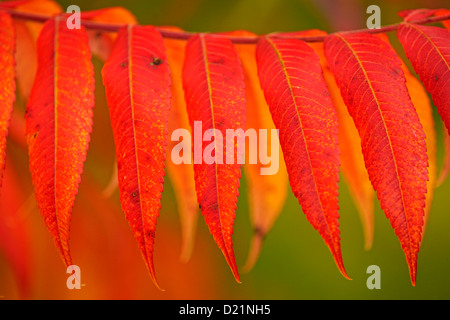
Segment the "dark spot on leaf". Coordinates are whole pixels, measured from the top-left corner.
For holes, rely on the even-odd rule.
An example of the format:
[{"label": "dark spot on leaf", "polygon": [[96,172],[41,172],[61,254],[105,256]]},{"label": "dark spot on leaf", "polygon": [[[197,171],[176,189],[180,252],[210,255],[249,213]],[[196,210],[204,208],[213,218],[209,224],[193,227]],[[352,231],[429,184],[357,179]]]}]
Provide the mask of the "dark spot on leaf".
[{"label": "dark spot on leaf", "polygon": [[150,238],[155,238],[155,233],[152,231],[148,231],[147,234],[147,236],[152,237]]},{"label": "dark spot on leaf", "polygon": [[123,68],[125,68],[127,66],[127,62],[122,62],[120,66]]},{"label": "dark spot on leaf", "polygon": [[400,69],[396,67],[395,67],[392,69],[393,73],[394,76],[398,76],[402,74],[401,69]]},{"label": "dark spot on leaf", "polygon": [[223,58],[219,58],[217,59],[211,60],[211,63],[216,64],[224,64],[225,62]]},{"label": "dark spot on leaf", "polygon": [[133,199],[133,200],[135,203],[139,203],[140,199],[139,196],[139,192],[135,191],[137,192],[132,192],[131,195]]},{"label": "dark spot on leaf", "polygon": [[163,60],[157,57],[153,57],[152,61],[150,62],[150,66],[154,66],[153,67],[160,65],[164,62]]},{"label": "dark spot on leaf", "polygon": [[434,77],[434,81],[436,81],[436,83],[439,79],[439,78],[436,74]]}]

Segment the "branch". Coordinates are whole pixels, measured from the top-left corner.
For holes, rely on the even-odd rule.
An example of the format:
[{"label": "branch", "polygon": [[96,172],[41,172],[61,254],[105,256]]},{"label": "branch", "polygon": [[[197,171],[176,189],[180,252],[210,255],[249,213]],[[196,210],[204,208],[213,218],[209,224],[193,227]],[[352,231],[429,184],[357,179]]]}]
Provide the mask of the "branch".
[{"label": "branch", "polygon": [[[54,16],[35,13],[18,11],[13,9],[0,7],[0,9],[6,12],[16,19],[20,19],[38,22],[44,22],[54,17]],[[82,19],[81,24],[88,29],[109,32],[117,32],[122,27],[126,24],[117,24],[91,21]],[[334,32],[344,34],[365,32],[374,34],[394,31],[405,22],[389,25],[376,29],[362,29]],[[156,27],[163,37],[172,39],[187,40],[197,33],[182,31],[172,31]],[[241,37],[229,36],[221,34],[217,34],[215,35],[229,38],[233,43],[242,44],[256,44],[260,37],[268,36],[266,35],[262,35],[251,37]],[[417,20],[409,21],[406,23],[425,24],[444,21],[450,19],[450,13],[438,16],[433,16]],[[308,42],[322,42],[326,36],[291,36],[283,35],[283,33],[272,33],[271,36],[295,38]],[[61,15],[68,15],[64,13]]]}]

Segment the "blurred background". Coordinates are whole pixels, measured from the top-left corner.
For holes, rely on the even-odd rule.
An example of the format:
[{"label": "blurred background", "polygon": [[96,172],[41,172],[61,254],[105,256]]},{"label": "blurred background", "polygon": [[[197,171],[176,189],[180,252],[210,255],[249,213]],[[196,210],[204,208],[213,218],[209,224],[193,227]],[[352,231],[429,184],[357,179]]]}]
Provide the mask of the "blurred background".
[{"label": "blurred background", "polygon": [[[405,258],[397,238],[380,208],[377,199],[375,203],[375,234],[372,248],[366,252],[360,219],[347,187],[341,178],[339,196],[342,255],[346,269],[352,280],[346,280],[339,272],[328,249],[319,235],[307,221],[290,189],[283,211],[265,240],[260,259],[249,273],[241,273],[242,284],[236,283],[222,254],[211,237],[202,217],[199,218],[194,252],[188,263],[181,263],[179,259],[181,243],[178,207],[184,205],[176,202],[171,181],[166,177],[156,238],[155,253],[155,266],[160,286],[166,290],[162,293],[153,285],[131,231],[121,210],[117,190],[107,199],[101,193],[108,185],[114,169],[114,145],[101,75],[102,62],[94,58],[96,73],[96,100],[92,138],[79,191],[72,216],[71,237],[73,262],[81,267],[82,290],[67,290],[65,269],[35,204],[28,166],[26,149],[14,141],[8,142],[7,167],[2,190],[2,214],[7,221],[20,220],[20,230],[8,240],[6,231],[0,239],[10,245],[0,251],[0,299],[362,299],[450,299],[450,217],[449,208],[450,180],[436,189],[425,238],[419,253],[417,285],[412,287]],[[281,31],[297,31],[309,29],[321,29],[328,32],[365,28],[367,6],[375,4],[381,8],[381,24],[386,25],[400,22],[397,12],[404,9],[423,8],[450,8],[447,0],[397,0],[393,1],[331,0],[304,1],[296,0],[239,0],[217,1],[208,0],[120,1],[70,1],[57,1],[64,9],[73,4],[79,5],[82,11],[122,5],[135,15],[140,24],[151,24],[157,26],[176,26],[191,32],[218,32],[244,29],[259,34]],[[242,176],[233,239],[238,269],[244,264],[247,256],[252,230],[250,222],[246,178]],[[369,290],[366,285],[367,267],[375,264],[381,269],[381,289]],[[438,147],[438,169],[442,165],[444,153],[442,136],[442,124],[435,112]],[[389,35],[400,56],[405,57],[393,33]],[[15,108],[22,111],[25,103],[18,98]],[[19,261],[15,267],[12,261]]]}]

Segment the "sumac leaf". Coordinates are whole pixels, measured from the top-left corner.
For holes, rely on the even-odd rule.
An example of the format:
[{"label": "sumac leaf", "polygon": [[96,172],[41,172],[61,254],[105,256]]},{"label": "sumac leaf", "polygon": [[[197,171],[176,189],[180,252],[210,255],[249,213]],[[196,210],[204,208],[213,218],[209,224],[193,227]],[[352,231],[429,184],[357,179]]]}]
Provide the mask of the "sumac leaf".
[{"label": "sumac leaf", "polygon": [[121,204],[127,220],[134,234],[152,279],[156,286],[160,288],[156,280],[153,258],[156,224],[159,213],[165,170],[165,153],[167,142],[167,124],[170,107],[170,76],[166,58],[163,40],[158,31],[152,26],[143,26],[129,25],[120,29],[113,49],[102,71],[115,143],[118,169],[118,181]]},{"label": "sumac leaf", "polygon": [[338,131],[338,123],[336,113],[323,77],[318,55],[305,42],[295,39],[269,38],[260,38],[257,46],[256,55],[260,82],[266,98],[275,125],[279,132],[280,143],[282,148],[291,187],[309,221],[322,237],[329,248],[340,271],[344,277],[349,278],[343,264],[340,243],[338,192],[339,168]]},{"label": "sumac leaf", "polygon": [[[436,137],[435,126],[431,102],[425,89],[418,79],[411,73],[403,61],[400,61],[405,78],[407,87],[409,94],[425,133],[427,150],[428,164],[428,172],[427,191],[425,200],[424,219],[424,224],[422,232],[422,240],[423,240],[431,209],[432,201],[433,203],[434,190],[436,186],[437,173],[436,144]],[[379,37],[390,46],[390,42],[386,34],[379,34],[378,37]]]},{"label": "sumac leaf", "polygon": [[[241,282],[236,265],[232,239],[234,221],[241,176],[241,164],[236,160],[240,158],[236,141],[226,138],[226,129],[230,130],[235,134],[237,129],[245,129],[246,110],[245,105],[244,79],[238,56],[230,40],[225,38],[204,34],[199,34],[189,39],[187,45],[183,73],[183,83],[189,119],[193,133],[194,172],[197,197],[201,212],[215,241],[222,252],[237,282]],[[228,145],[232,146],[232,154],[226,150]]]},{"label": "sumac leaf", "polygon": [[426,89],[430,94],[439,114],[443,121],[450,135],[450,30],[438,27],[430,26],[417,25],[409,23],[404,23],[397,29],[397,36],[401,43],[415,71],[419,76],[421,81]]},{"label": "sumac leaf", "polygon": [[416,284],[417,257],[422,231],[426,189],[426,183],[428,179],[425,135],[420,121],[409,96],[398,56],[387,44],[377,37],[369,34],[360,33],[347,35],[341,34],[330,35],[325,39],[324,46],[328,63],[339,87],[343,98],[359,132],[361,138],[362,150],[370,179],[386,216],[389,220],[398,237],[407,260],[412,284]]},{"label": "sumac leaf", "polygon": [[0,189],[2,185],[3,172],[5,167],[6,149],[8,131],[15,98],[15,90],[16,86],[15,81],[15,33],[12,18],[7,14],[1,11],[0,12],[0,65],[1,69],[0,86],[1,89],[0,94]]},{"label": "sumac leaf", "polygon": [[38,68],[36,77],[27,106],[26,115],[26,131],[29,153],[31,174],[39,209],[62,257],[66,265],[72,265],[69,247],[69,234],[71,213],[80,180],[84,162],[85,161],[91,133],[94,102],[94,73],[88,45],[88,39],[84,28],[69,30],[64,19],[56,18],[46,22],[39,37],[37,44],[38,54]]}]

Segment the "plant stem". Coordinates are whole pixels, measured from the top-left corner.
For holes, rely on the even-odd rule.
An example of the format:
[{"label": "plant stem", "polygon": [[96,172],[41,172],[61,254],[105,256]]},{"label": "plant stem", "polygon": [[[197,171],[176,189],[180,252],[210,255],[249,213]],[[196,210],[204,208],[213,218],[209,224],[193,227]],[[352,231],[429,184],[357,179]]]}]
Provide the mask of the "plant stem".
[{"label": "plant stem", "polygon": [[[0,6],[0,9],[6,12],[16,19],[20,19],[38,22],[44,22],[52,18],[54,16],[35,13],[18,11],[10,8],[4,8]],[[88,29],[109,32],[116,32],[126,24],[117,24],[85,20],[81,19],[81,24]],[[394,31],[404,22],[389,25],[376,29],[361,29],[337,32],[343,34],[364,32],[373,34]],[[173,39],[186,40],[195,35],[196,33],[181,31],[173,31],[157,27],[163,37]],[[222,34],[214,34],[217,36],[228,37],[233,43],[246,44],[253,44],[257,42],[259,38],[266,36],[265,35],[241,37],[237,36],[229,36]],[[408,21],[408,23],[421,24],[425,24],[444,21],[450,19],[450,12],[449,14],[437,16],[433,16],[413,21]],[[326,36],[298,36],[288,35],[281,33],[273,33],[272,36],[281,37],[287,37],[299,39],[308,42],[322,42]]]}]

